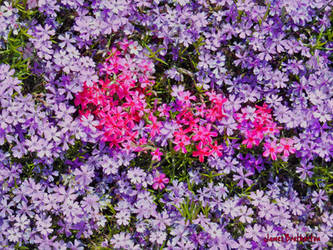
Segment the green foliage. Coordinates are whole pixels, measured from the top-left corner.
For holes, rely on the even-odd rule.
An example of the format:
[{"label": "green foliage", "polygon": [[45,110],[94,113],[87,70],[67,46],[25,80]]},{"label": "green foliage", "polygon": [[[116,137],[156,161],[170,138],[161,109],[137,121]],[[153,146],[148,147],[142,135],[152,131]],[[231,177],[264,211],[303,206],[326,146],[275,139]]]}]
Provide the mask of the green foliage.
[{"label": "green foliage", "polygon": [[308,178],[304,181],[308,186],[312,187],[316,187],[318,189],[323,188],[329,196],[333,194],[333,163],[329,163],[325,164],[323,162],[320,164],[315,164],[313,177]]},{"label": "green foliage", "polygon": [[27,29],[21,27],[16,35],[12,30],[8,36],[5,43],[5,49],[0,50],[0,63],[7,64],[11,66],[11,68],[15,69],[17,79],[26,79],[30,73],[29,68],[30,62],[30,58],[24,58],[23,53],[26,46],[27,39],[31,36],[27,33]]},{"label": "green foliage", "polygon": [[[26,48],[27,43],[29,38],[33,38],[27,32],[28,28],[24,26],[21,26],[17,23],[14,24],[15,29],[10,31],[7,37],[2,38],[4,44],[4,48],[0,49],[0,63],[10,65],[12,69],[15,69],[15,74],[18,79],[26,79],[30,74],[29,67],[30,69],[30,58],[24,57],[23,53]],[[21,0],[16,0],[12,2],[13,8],[17,9],[19,16],[18,21],[29,20],[35,15],[36,15],[37,11],[27,10],[27,0],[19,1]]]},{"label": "green foliage", "polygon": [[191,201],[187,196],[185,200],[178,208],[176,205],[174,205],[180,213],[185,219],[185,220],[190,222],[191,223],[195,220],[200,212],[201,211],[207,218],[210,208],[209,206],[202,206],[201,202],[199,202]]}]

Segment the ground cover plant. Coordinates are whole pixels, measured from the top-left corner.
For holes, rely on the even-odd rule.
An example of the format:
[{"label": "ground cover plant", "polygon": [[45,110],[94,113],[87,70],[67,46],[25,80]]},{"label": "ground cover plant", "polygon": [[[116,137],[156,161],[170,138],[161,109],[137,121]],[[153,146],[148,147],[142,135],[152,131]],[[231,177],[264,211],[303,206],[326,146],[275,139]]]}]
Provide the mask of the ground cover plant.
[{"label": "ground cover plant", "polygon": [[329,249],[333,247],[332,181],[333,177],[333,73],[332,69],[333,29],[332,0],[151,0],[147,1],[133,0],[48,0],[6,0],[0,2],[0,249]]}]

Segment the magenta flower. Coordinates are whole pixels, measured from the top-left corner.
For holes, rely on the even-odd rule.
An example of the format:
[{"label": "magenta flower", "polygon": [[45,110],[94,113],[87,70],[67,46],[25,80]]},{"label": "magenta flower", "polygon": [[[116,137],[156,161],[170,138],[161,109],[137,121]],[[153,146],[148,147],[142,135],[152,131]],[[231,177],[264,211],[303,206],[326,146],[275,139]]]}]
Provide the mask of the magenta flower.
[{"label": "magenta flower", "polygon": [[294,139],[288,138],[281,138],[280,141],[281,148],[281,152],[283,152],[283,154],[286,158],[287,157],[292,153],[292,154],[296,152],[296,150],[293,146],[294,141],[292,140]]},{"label": "magenta flower", "polygon": [[277,146],[276,143],[277,142],[266,142],[264,145],[265,149],[265,153],[264,151],[263,156],[266,157],[271,156],[272,160],[276,160],[277,158],[276,153],[280,153],[282,148],[281,146]]},{"label": "magenta flower", "polygon": [[160,149],[158,148],[153,152],[151,152],[152,157],[153,155],[152,159],[153,161],[156,160],[160,161],[161,159],[161,157],[160,156],[164,154],[158,150]]},{"label": "magenta flower", "polygon": [[169,180],[163,172],[162,174],[161,174],[157,177],[154,178],[154,183],[152,187],[153,187],[153,189],[157,190],[158,188],[162,190],[164,187],[165,189],[165,184],[169,183]]}]

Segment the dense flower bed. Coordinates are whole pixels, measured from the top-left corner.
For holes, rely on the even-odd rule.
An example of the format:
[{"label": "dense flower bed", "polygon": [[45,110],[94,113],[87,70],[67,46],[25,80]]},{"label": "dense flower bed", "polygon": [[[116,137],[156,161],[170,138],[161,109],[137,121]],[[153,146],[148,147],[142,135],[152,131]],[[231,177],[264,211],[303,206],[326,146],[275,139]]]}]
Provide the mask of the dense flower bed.
[{"label": "dense flower bed", "polygon": [[332,69],[333,23],[332,0],[198,0],[141,1],[137,0],[55,1],[15,0],[1,2],[0,14],[0,249],[328,249],[333,247],[332,181],[333,177],[333,73]]}]

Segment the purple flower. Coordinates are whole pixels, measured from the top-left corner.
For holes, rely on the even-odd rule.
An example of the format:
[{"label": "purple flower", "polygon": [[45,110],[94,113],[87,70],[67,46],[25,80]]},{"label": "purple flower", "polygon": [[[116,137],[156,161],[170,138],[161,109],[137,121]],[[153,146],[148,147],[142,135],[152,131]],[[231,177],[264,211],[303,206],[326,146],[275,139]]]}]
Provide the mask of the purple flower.
[{"label": "purple flower", "polygon": [[243,188],[243,186],[244,180],[249,187],[253,182],[252,180],[247,178],[248,176],[252,176],[254,174],[251,172],[244,173],[243,169],[242,168],[238,168],[240,169],[237,169],[237,173],[240,175],[234,175],[233,180],[235,181],[239,181],[237,185],[237,186],[241,186],[239,187]]},{"label": "purple flower", "polygon": [[43,235],[48,235],[52,233],[53,231],[52,227],[51,229],[52,224],[52,220],[51,217],[48,216],[48,217],[41,215],[43,216],[36,215],[36,223],[37,231],[41,233]]},{"label": "purple flower", "polygon": [[94,176],[94,171],[93,167],[87,164],[80,166],[80,169],[75,169],[74,173],[77,183],[83,187],[85,187],[91,183],[92,179]]},{"label": "purple flower", "polygon": [[22,233],[20,233],[19,228],[15,227],[17,228],[9,228],[6,234],[7,234],[8,240],[12,242],[17,243],[19,242],[22,236]]},{"label": "purple flower", "polygon": [[99,203],[99,199],[97,195],[92,194],[90,195],[85,196],[81,202],[81,207],[86,210],[84,211],[91,212],[98,212],[100,207],[98,201]]},{"label": "purple flower", "polygon": [[111,240],[111,245],[112,243],[115,248],[125,248],[130,246],[134,244],[133,243],[131,239],[130,240],[130,235],[127,233],[121,232],[121,233],[113,235],[112,239]]},{"label": "purple flower", "polygon": [[0,207],[0,216],[4,217],[11,216],[13,212],[14,211],[10,208],[15,205],[13,201],[9,201],[8,203],[8,199],[5,197],[1,200]]},{"label": "purple flower", "polygon": [[253,220],[254,219],[250,216],[253,215],[253,211],[252,208],[249,208],[245,206],[242,206],[238,209],[240,210],[239,212],[241,215],[239,219],[240,222],[245,223],[251,223]]},{"label": "purple flower", "polygon": [[303,163],[305,164],[301,164],[301,167],[297,167],[296,170],[297,173],[300,174],[300,178],[303,180],[305,180],[307,178],[311,177],[313,174],[314,173],[310,170],[314,168],[314,166],[310,163]]},{"label": "purple flower", "polygon": [[150,235],[149,239],[152,243],[156,243],[160,245],[164,244],[163,243],[166,239],[167,235],[166,233],[161,231],[156,231],[158,232],[152,232]]},{"label": "purple flower", "polygon": [[166,228],[166,226],[170,226],[171,224],[171,219],[170,219],[168,214],[167,211],[163,211],[163,213],[156,213],[156,215],[154,215],[155,219],[153,219],[151,223],[154,227],[155,228],[159,230],[165,230]]},{"label": "purple flower", "polygon": [[132,184],[138,184],[143,183],[144,179],[145,181],[146,174],[142,169],[138,168],[134,168],[129,170],[128,171],[127,175],[130,180]]},{"label": "purple flower", "polygon": [[245,232],[244,237],[248,239],[251,239],[257,242],[260,242],[261,237],[263,237],[263,234],[261,230],[261,225],[256,224],[253,226],[249,225],[245,228]]},{"label": "purple flower", "polygon": [[318,203],[319,204],[319,208],[322,209],[324,205],[324,202],[327,201],[328,201],[328,197],[325,193],[325,191],[320,189],[318,192],[316,191],[315,190],[312,194],[312,199],[311,199],[314,204]]},{"label": "purple flower", "polygon": [[122,210],[118,212],[115,217],[116,217],[117,221],[117,224],[120,225],[125,225],[125,226],[129,224],[130,218],[130,214],[128,210]]}]

